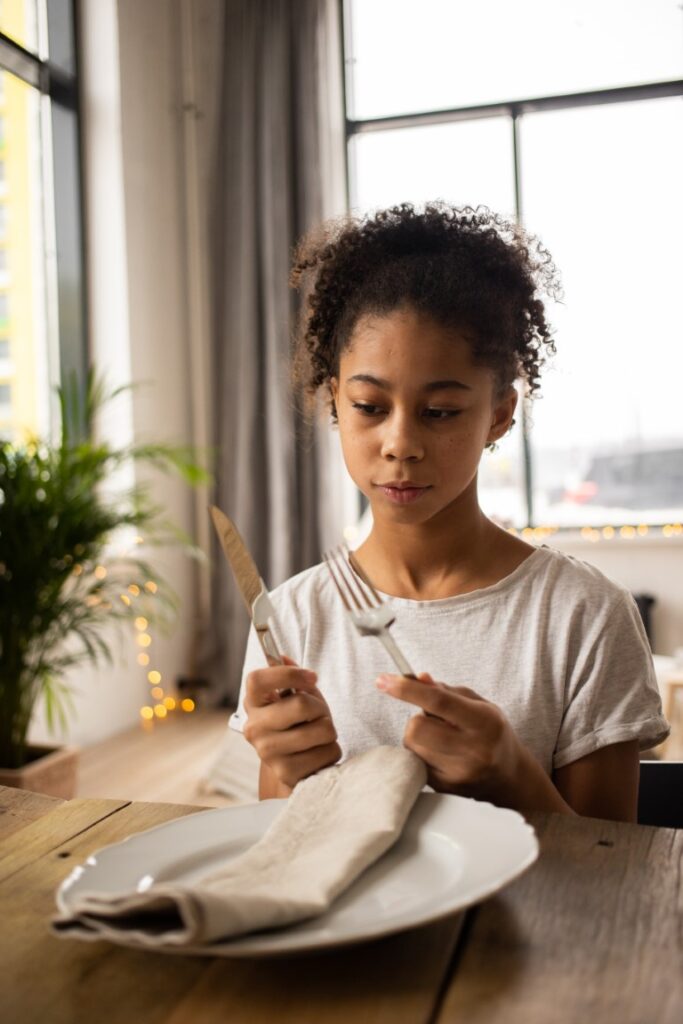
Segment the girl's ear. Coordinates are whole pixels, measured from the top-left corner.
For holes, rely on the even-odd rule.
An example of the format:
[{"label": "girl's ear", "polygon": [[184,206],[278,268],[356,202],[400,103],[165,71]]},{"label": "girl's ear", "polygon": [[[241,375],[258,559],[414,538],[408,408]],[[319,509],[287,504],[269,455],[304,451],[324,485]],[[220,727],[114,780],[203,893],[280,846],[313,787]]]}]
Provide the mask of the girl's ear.
[{"label": "girl's ear", "polygon": [[496,401],[493,411],[493,416],[486,444],[491,445],[505,435],[512,425],[518,399],[518,393],[514,387],[510,386]]}]

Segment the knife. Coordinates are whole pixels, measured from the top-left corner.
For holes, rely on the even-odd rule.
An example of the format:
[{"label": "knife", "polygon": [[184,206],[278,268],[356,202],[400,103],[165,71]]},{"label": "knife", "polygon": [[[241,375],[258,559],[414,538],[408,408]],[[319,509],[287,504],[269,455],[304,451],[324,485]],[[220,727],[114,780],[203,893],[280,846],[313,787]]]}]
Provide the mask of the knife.
[{"label": "knife", "polygon": [[[221,509],[212,505],[209,510],[224,553],[230,566],[242,597],[246,605],[263,651],[269,664],[283,665],[283,660],[271,631],[271,623],[276,624],[275,612],[266,587],[250,554],[235,525]],[[285,691],[281,691],[281,695],[285,695]]]}]

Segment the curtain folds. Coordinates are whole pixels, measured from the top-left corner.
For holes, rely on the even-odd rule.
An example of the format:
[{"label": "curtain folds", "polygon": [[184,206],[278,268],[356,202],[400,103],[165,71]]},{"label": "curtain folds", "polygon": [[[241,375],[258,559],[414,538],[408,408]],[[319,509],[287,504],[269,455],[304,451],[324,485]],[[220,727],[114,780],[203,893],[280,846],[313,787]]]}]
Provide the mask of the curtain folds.
[{"label": "curtain folds", "polygon": [[[334,446],[326,435],[327,427],[306,427],[297,416],[289,386],[289,355],[296,299],[287,285],[292,251],[299,237],[323,218],[344,212],[345,152],[339,8],[336,0],[230,0],[224,6],[223,80],[211,210],[213,421],[216,486],[214,500],[236,522],[269,588],[320,560],[322,546],[343,527],[328,482],[339,475]],[[233,700],[237,695],[248,626],[245,610],[218,545],[212,540],[211,622],[202,662],[217,695]]]}]

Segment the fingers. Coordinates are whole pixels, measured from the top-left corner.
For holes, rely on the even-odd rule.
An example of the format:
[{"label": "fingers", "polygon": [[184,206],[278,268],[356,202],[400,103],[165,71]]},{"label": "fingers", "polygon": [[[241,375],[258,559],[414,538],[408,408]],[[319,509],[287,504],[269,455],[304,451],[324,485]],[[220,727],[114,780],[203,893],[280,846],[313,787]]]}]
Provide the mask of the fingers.
[{"label": "fingers", "polygon": [[325,716],[303,725],[296,726],[284,731],[268,731],[254,737],[253,744],[260,758],[270,764],[279,759],[305,752],[317,747],[327,746],[336,742],[337,735],[330,716]]},{"label": "fingers", "polygon": [[314,691],[316,687],[317,677],[315,673],[299,667],[288,658],[288,664],[269,667],[252,671],[247,677],[245,699],[245,707],[249,715],[250,709],[268,705],[280,699],[280,690],[291,690],[309,692]]},{"label": "fingers", "polygon": [[454,726],[465,728],[479,726],[488,703],[467,687],[451,687],[434,681],[426,672],[416,680],[394,675],[381,675],[376,682],[377,688],[396,698],[419,707],[428,714],[440,718]]}]

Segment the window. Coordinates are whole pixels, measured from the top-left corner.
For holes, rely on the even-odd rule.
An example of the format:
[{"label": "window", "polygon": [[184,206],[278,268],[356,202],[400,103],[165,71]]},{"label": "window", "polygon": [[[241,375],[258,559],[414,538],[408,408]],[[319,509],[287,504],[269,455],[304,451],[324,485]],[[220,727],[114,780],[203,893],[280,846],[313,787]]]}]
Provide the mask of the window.
[{"label": "window", "polygon": [[683,205],[683,7],[674,0],[575,0],[550,4],[543,0],[486,0],[470,5],[441,0],[345,0],[346,95],[351,206],[359,213],[402,201],[422,202],[439,198],[457,204],[485,205],[519,220],[548,246],[562,274],[566,301],[548,306],[559,351],[542,379],[542,396],[516,418],[523,421],[492,455],[483,458],[479,488],[484,509],[504,524],[579,527],[661,524],[683,519],[683,438],[678,421],[678,393],[683,373],[683,334],[681,304]]},{"label": "window", "polygon": [[49,433],[57,419],[53,386],[73,370],[82,381],[86,363],[79,141],[77,64],[74,46],[74,4],[69,0],[2,0],[0,11],[0,249],[0,327],[11,324],[12,337],[17,340],[11,365],[12,415],[9,431],[14,437]]}]

